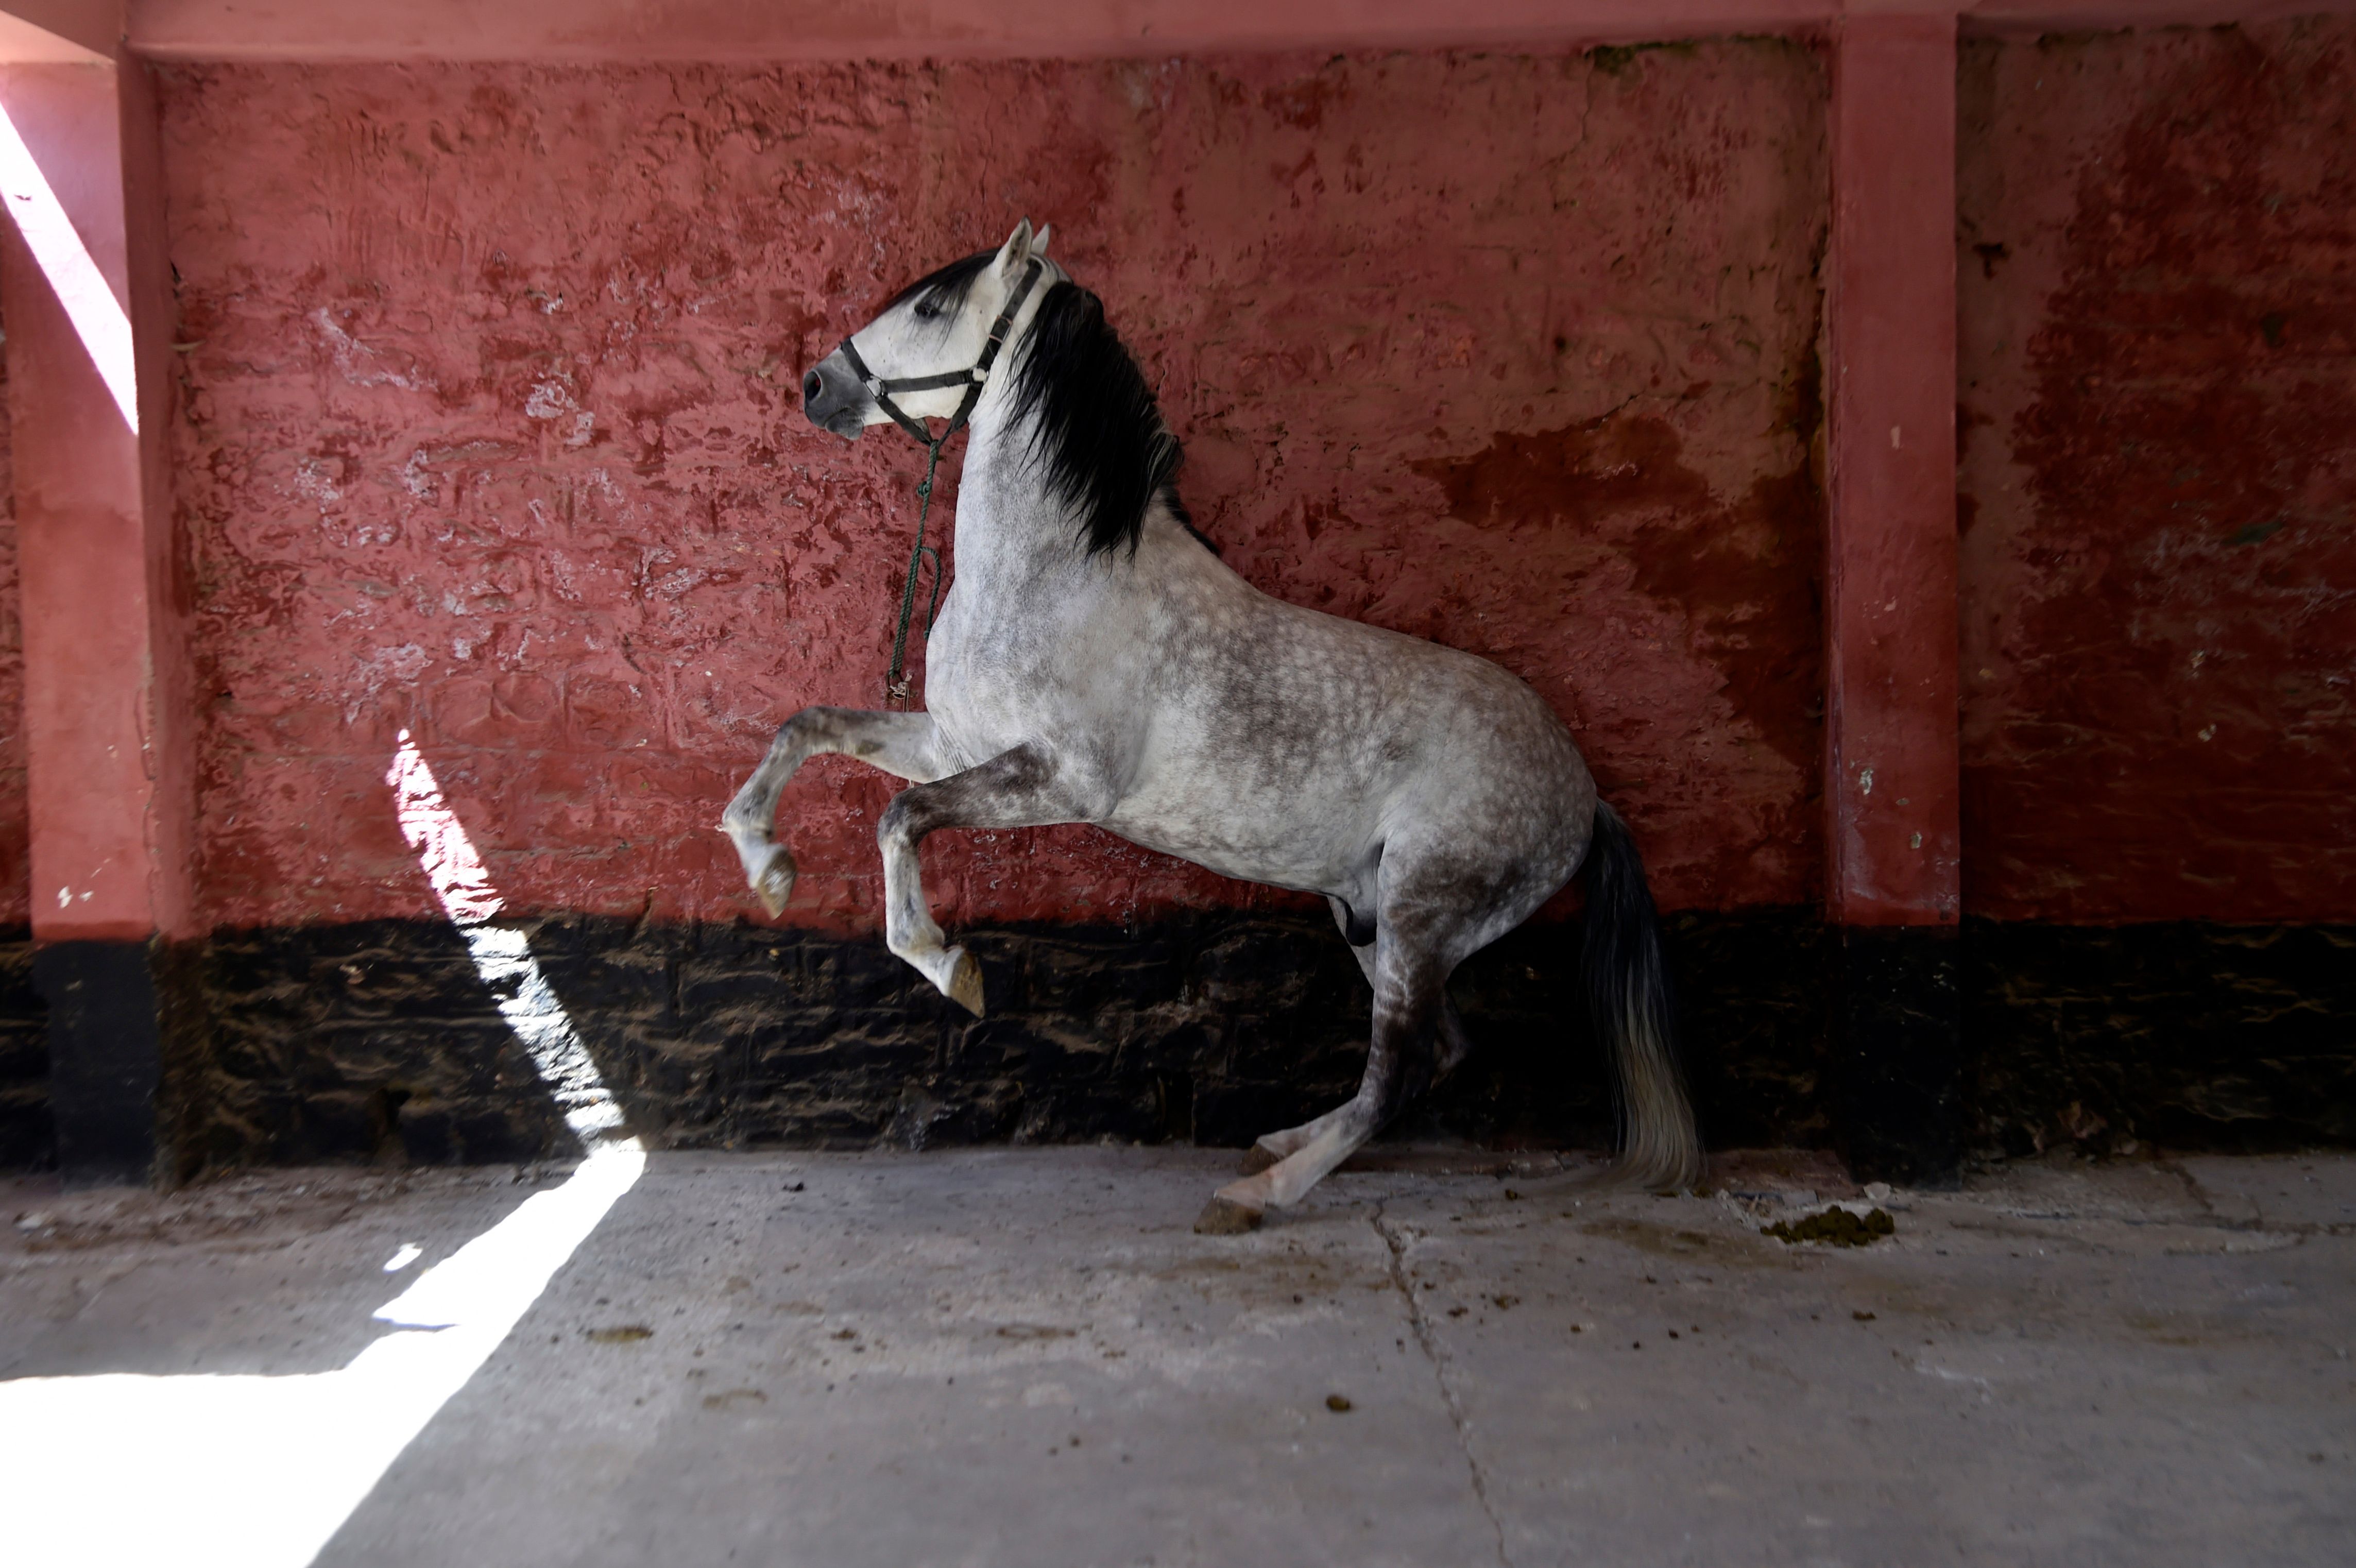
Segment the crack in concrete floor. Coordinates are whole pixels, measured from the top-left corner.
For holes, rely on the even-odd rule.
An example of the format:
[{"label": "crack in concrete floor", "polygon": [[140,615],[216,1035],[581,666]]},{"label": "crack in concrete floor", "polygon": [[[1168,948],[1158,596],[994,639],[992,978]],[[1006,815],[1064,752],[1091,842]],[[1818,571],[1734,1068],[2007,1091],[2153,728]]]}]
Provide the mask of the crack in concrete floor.
[{"label": "crack in concrete floor", "polygon": [[1452,1426],[1467,1468],[1472,1492],[1495,1534],[1496,1555],[1505,1568],[1514,1568],[1502,1521],[1489,1496],[1487,1480],[1472,1442],[1470,1422],[1450,1381],[1445,1354],[1437,1341],[1432,1326],[1418,1299],[1406,1269],[1407,1240],[1386,1220],[1387,1199],[1376,1203],[1368,1220],[1387,1249],[1389,1260],[1389,1277],[1406,1306],[1412,1332],[1433,1372],[1435,1383]]}]

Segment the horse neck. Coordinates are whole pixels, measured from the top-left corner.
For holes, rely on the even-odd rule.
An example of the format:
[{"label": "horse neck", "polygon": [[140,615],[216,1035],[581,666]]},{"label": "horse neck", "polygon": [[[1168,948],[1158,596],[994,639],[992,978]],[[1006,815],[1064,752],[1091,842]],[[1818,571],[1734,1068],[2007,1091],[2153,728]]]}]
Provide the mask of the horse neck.
[{"label": "horse neck", "polygon": [[957,569],[960,575],[1032,576],[1052,569],[1056,562],[1073,558],[1074,524],[1066,508],[1048,493],[1031,458],[1032,422],[1010,418],[1011,388],[1002,383],[992,387],[970,419],[955,525]]}]

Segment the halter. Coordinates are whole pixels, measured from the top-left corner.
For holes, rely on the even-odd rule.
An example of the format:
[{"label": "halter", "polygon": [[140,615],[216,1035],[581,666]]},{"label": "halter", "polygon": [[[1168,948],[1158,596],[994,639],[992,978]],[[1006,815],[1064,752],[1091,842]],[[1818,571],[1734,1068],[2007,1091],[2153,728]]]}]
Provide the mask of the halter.
[{"label": "halter", "polygon": [[[929,637],[941,590],[938,555],[923,542],[936,471],[943,445],[969,423],[1013,321],[1044,268],[1041,257],[1031,258],[1023,275],[992,325],[980,358],[969,369],[919,377],[885,379],[873,373],[848,336],[839,349],[872,399],[894,423],[929,450],[926,475],[919,486],[920,510],[918,527],[905,584],[893,653],[885,682],[887,701],[905,706],[911,692],[905,671],[905,657],[920,564],[929,555],[933,564],[933,590],[926,622],[926,636]],[[966,390],[958,408],[938,437],[894,402],[894,395],[962,384]]]},{"label": "halter", "polygon": [[[921,444],[936,447],[964,427],[980,398],[1014,317],[1028,296],[1044,265],[1041,258],[1033,257],[1010,298],[994,321],[980,357],[971,368],[919,377],[889,379],[876,377],[862,359],[851,338],[844,338],[840,349],[874,402],[900,426]],[[958,385],[967,388],[962,401],[937,441],[921,421],[909,414],[894,401],[894,395]]]}]

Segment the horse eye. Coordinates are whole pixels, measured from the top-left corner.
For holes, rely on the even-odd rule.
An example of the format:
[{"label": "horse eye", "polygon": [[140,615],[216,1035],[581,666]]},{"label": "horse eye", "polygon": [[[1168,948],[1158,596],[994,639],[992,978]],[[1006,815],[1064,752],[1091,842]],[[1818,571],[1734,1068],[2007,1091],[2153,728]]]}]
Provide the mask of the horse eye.
[{"label": "horse eye", "polygon": [[920,319],[929,320],[937,317],[940,313],[937,307],[928,302],[920,302],[915,307],[915,315]]}]

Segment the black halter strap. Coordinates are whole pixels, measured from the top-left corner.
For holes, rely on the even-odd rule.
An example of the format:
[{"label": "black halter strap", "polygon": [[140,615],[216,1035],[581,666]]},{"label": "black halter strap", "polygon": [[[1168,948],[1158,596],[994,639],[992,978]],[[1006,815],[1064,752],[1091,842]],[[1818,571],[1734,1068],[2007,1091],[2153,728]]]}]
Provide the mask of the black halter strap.
[{"label": "black halter strap", "polygon": [[[994,321],[980,357],[970,369],[910,378],[883,379],[871,372],[850,337],[840,347],[850,365],[877,405],[903,429],[925,446],[937,447],[965,425],[977,404],[1015,317],[1030,294],[1044,264],[1036,255],[1030,260],[1022,279]],[[922,421],[907,413],[894,400],[894,395],[958,385],[966,389],[959,405],[938,438],[933,435]]]},{"label": "black halter strap", "polygon": [[[928,637],[940,596],[938,555],[925,544],[925,532],[939,456],[946,442],[966,424],[977,404],[1013,320],[1044,267],[1042,258],[1032,257],[1022,279],[994,321],[980,360],[969,370],[886,381],[873,374],[848,337],[840,349],[874,402],[901,427],[929,450],[926,476],[918,488],[920,509],[916,541],[905,576],[892,656],[885,678],[886,701],[905,710],[912,693],[905,668],[906,649],[920,567],[928,556],[933,562],[933,595],[925,627]],[[894,402],[894,395],[960,384],[967,388],[957,410],[938,437]]]}]

